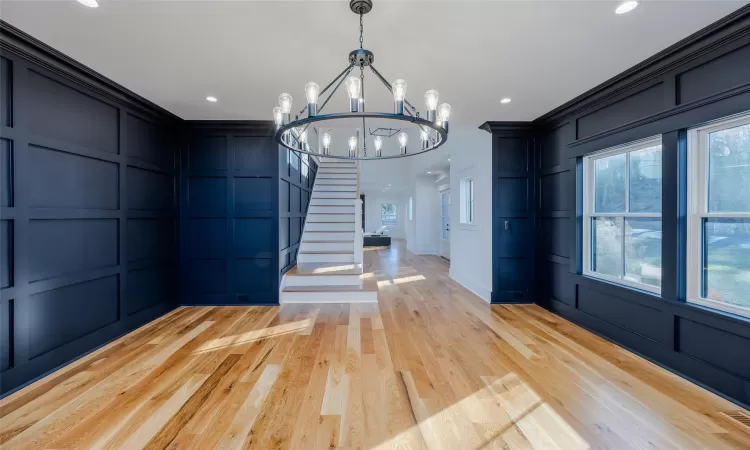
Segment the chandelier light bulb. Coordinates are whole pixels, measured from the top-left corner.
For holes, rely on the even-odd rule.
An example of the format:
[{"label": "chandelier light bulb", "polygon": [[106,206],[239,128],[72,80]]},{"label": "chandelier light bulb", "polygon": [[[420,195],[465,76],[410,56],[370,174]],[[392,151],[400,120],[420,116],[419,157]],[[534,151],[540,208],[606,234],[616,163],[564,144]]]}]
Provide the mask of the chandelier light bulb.
[{"label": "chandelier light bulb", "polygon": [[351,136],[348,140],[348,143],[350,151],[352,151],[356,150],[357,146],[357,139],[355,136]]},{"label": "chandelier light bulb", "polygon": [[408,141],[408,135],[404,132],[400,132],[398,136],[398,138],[401,148],[401,153],[402,155],[406,154],[406,148]]},{"label": "chandelier light bulb", "polygon": [[293,99],[291,95],[287,93],[283,93],[278,97],[280,107],[283,114],[290,114],[292,105]]},{"label": "chandelier light bulb", "polygon": [[429,118],[430,111],[434,112],[437,108],[439,97],[438,91],[432,89],[425,92],[425,101],[426,107],[428,111],[428,120],[434,121],[434,118]]},{"label": "chandelier light bulb", "polygon": [[321,139],[323,147],[327,149],[328,148],[329,148],[331,141],[331,134],[326,132],[326,133],[323,134]]},{"label": "chandelier light bulb", "polygon": [[405,80],[401,79],[397,79],[392,86],[394,98],[395,101],[402,101],[405,99],[407,90],[407,84]]},{"label": "chandelier light bulb", "polygon": [[429,132],[425,128],[421,128],[420,131],[420,137],[422,150],[426,150],[429,146]]},{"label": "chandelier light bulb", "polygon": [[375,156],[377,157],[381,157],[382,155],[382,137],[377,135],[374,139],[375,152]]},{"label": "chandelier light bulb", "polygon": [[281,108],[277,106],[273,108],[273,115],[274,121],[277,126],[277,127],[281,125],[283,119],[282,112]]},{"label": "chandelier light bulb", "polygon": [[350,101],[350,112],[358,112],[359,108],[361,89],[361,78],[354,76],[349,76],[345,81],[345,85]]},{"label": "chandelier light bulb", "polygon": [[317,83],[313,82],[310,82],[306,84],[304,89],[308,105],[308,116],[311,117],[315,116],[317,113],[317,103],[320,89]]},{"label": "chandelier light bulb", "polygon": [[439,106],[438,111],[438,118],[440,122],[446,122],[449,120],[451,111],[451,107],[448,103],[444,103]]}]

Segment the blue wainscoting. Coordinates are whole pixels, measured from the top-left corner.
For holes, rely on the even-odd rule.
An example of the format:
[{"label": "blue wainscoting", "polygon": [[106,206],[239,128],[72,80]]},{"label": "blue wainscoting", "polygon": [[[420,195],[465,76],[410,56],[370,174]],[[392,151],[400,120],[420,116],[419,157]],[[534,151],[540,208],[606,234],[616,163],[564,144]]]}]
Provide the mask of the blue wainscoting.
[{"label": "blue wainscoting", "polygon": [[181,300],[183,305],[278,304],[279,268],[278,226],[279,214],[279,149],[272,136],[273,127],[271,122],[207,121],[187,121],[185,125],[186,144],[182,150],[180,179],[182,196],[180,201],[181,253]]}]

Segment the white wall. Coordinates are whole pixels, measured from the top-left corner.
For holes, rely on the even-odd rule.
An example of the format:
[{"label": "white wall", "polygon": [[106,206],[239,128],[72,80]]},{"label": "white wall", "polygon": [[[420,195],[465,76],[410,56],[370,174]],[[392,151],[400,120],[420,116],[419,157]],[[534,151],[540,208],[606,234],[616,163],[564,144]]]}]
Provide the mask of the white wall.
[{"label": "white wall", "polygon": [[[474,130],[451,136],[446,146],[450,145],[451,163],[450,180],[452,196],[451,213],[451,257],[450,276],[455,280],[488,302],[491,300],[492,280],[492,170],[491,135],[481,130]],[[473,225],[460,224],[460,181],[468,177],[474,178],[475,194],[475,219]]]},{"label": "white wall", "polygon": [[401,194],[373,193],[364,192],[365,196],[365,232],[373,232],[381,227],[381,204],[386,203],[393,203],[397,205],[397,227],[388,227],[391,237],[401,239],[406,239],[407,235],[406,228],[407,200],[405,200]]},{"label": "white wall", "polygon": [[411,242],[407,242],[407,248],[411,251],[417,254],[439,254],[440,224],[440,195],[432,178],[420,177],[415,180],[414,199],[413,234],[410,232]]}]

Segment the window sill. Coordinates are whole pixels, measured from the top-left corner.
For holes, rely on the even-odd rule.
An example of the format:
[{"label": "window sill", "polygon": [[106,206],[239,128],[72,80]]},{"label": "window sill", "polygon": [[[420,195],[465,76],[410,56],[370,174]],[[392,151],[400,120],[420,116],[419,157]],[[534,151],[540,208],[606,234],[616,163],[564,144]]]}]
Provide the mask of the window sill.
[{"label": "window sill", "polygon": [[745,309],[731,305],[708,299],[698,298],[691,298],[685,303],[692,305],[701,307],[715,312],[727,314],[746,320],[750,320],[750,309]]},{"label": "window sill", "polygon": [[583,275],[587,278],[607,283],[607,284],[639,292],[661,298],[661,289],[658,287],[651,286],[630,281],[599,274],[595,272],[584,272]]}]

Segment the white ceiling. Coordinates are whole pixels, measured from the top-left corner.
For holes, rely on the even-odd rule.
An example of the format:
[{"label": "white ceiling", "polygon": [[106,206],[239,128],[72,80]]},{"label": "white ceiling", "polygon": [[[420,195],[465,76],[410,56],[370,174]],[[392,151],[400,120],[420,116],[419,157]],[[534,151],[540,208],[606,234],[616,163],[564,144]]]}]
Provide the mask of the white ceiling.
[{"label": "white ceiling", "polygon": [[[424,90],[435,87],[453,107],[452,126],[475,127],[487,120],[532,120],[742,6],[746,1],[645,1],[629,15],[614,15],[615,1],[448,1],[376,0],[374,10],[365,17],[365,47],[375,52],[376,65],[386,77],[407,79],[411,101],[421,107]],[[171,1],[99,0],[100,8],[89,9],[72,0],[48,2],[2,0],[2,18],[110,78],[185,119],[268,119],[281,91],[294,95],[296,111],[303,106],[303,84],[313,79],[322,87],[346,66],[348,52],[358,46],[358,18],[349,11],[347,1]],[[390,94],[367,80],[368,110],[391,109]],[[340,110],[346,106],[344,93],[332,102]],[[498,101],[505,96],[512,97],[513,103],[503,106]],[[219,103],[205,102],[206,95],[218,96]]]}]

